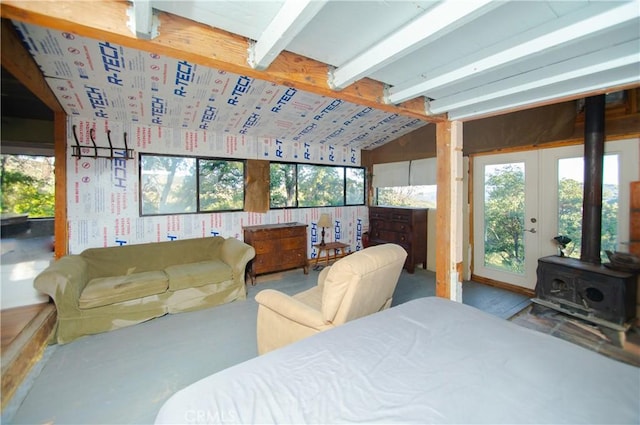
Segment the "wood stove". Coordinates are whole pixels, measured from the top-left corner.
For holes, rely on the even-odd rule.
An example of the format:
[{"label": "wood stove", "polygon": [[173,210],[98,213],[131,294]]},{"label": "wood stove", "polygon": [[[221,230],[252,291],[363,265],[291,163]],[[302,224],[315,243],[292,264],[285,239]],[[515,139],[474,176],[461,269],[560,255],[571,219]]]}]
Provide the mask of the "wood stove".
[{"label": "wood stove", "polygon": [[536,305],[544,306],[597,324],[604,333],[619,345],[624,345],[624,336],[635,316],[635,305],[637,293],[637,274],[612,269],[601,264],[600,252],[601,248],[602,176],[604,149],[604,95],[586,98],[585,109],[585,137],[584,146],[585,169],[582,232],[582,246],[580,259],[557,256],[542,257],[538,260],[537,279],[534,302],[534,315],[537,311]]}]

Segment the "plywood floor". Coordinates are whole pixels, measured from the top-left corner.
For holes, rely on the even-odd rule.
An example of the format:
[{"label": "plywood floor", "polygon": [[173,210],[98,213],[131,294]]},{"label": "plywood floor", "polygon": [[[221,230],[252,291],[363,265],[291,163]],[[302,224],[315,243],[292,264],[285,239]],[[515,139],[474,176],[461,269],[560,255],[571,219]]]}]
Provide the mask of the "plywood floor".
[{"label": "plywood floor", "polygon": [[0,353],[4,353],[10,344],[19,334],[47,305],[46,303],[0,310],[0,326],[1,338]]}]

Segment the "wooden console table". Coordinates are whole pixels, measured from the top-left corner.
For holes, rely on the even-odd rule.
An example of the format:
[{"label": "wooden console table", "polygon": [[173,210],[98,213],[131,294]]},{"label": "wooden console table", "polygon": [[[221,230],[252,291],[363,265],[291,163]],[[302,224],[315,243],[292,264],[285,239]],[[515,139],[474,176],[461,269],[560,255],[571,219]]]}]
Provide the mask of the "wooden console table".
[{"label": "wooden console table", "polygon": [[307,245],[307,225],[293,222],[289,223],[251,226],[244,227],[244,242],[254,247],[256,254],[254,258],[249,264],[249,274],[251,278],[252,285],[255,285],[256,275],[302,267],[305,274],[308,274]]},{"label": "wooden console table", "polygon": [[[318,244],[313,245],[318,251],[318,255],[315,260],[314,269],[316,269],[321,258],[324,251],[325,253],[325,266],[328,266],[330,258],[336,260],[345,256],[349,254],[344,249],[350,246],[346,243],[336,242],[329,242],[324,245]],[[332,258],[330,252],[332,249],[334,253]],[[340,251],[340,253],[337,252]]]}]

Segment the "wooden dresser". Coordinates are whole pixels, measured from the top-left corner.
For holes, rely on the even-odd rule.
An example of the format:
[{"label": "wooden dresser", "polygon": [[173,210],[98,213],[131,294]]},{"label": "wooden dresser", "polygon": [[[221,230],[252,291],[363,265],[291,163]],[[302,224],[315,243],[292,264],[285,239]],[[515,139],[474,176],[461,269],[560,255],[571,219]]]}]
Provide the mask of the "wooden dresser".
[{"label": "wooden dresser", "polygon": [[300,223],[277,224],[250,226],[244,227],[244,242],[254,247],[256,254],[254,258],[249,264],[249,272],[253,286],[255,285],[256,275],[302,267],[305,274],[308,274],[307,245],[307,225]]},{"label": "wooden dresser", "polygon": [[415,265],[421,263],[425,270],[427,266],[427,209],[371,206],[369,210],[369,245],[376,245],[387,243],[394,243],[403,247],[409,253],[405,262],[405,267],[409,273],[414,273]]}]

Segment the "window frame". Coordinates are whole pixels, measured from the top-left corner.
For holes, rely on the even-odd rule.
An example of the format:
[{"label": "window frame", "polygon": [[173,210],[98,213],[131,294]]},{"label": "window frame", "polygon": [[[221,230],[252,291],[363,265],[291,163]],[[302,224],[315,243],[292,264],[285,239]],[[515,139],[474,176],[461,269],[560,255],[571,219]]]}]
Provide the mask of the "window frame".
[{"label": "window frame", "polygon": [[[367,201],[367,182],[366,167],[358,166],[346,166],[326,164],[319,164],[299,163],[280,161],[270,161],[270,177],[271,173],[272,165],[277,164],[292,165],[295,170],[295,197],[295,205],[291,206],[273,206],[272,204],[271,187],[269,187],[269,210],[288,209],[322,208],[339,207],[365,206]],[[299,165],[318,167],[327,168],[325,167],[339,168],[343,170],[342,180],[343,190],[342,203],[339,205],[310,205],[300,206],[299,195],[300,188],[299,185]],[[362,188],[362,203],[347,203],[347,170],[349,169],[362,170],[363,177]]]},{"label": "window frame", "polygon": [[[215,213],[244,211],[246,199],[246,184],[247,164],[245,159],[234,159],[218,157],[196,156],[169,154],[161,154],[157,153],[141,152],[138,158],[138,175],[139,179],[138,183],[139,213],[139,217],[169,216],[176,215],[208,214]],[[143,157],[153,157],[191,159],[195,161],[195,196],[194,201],[195,207],[195,211],[183,212],[169,212],[147,213],[143,212],[143,189],[144,185],[143,180]],[[205,210],[201,208],[201,196],[200,161],[223,161],[237,163],[241,163],[243,171],[242,188],[242,207],[238,209]]]}]

